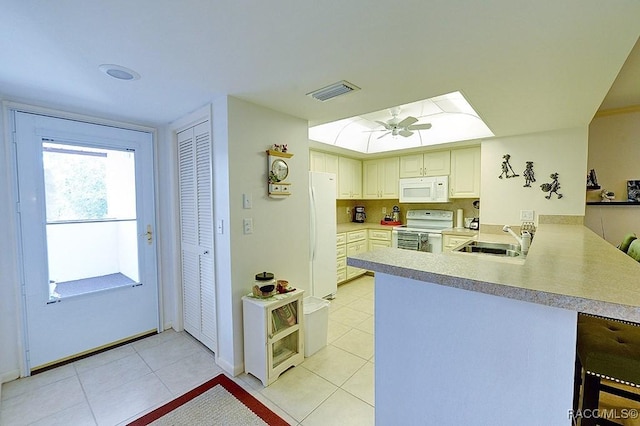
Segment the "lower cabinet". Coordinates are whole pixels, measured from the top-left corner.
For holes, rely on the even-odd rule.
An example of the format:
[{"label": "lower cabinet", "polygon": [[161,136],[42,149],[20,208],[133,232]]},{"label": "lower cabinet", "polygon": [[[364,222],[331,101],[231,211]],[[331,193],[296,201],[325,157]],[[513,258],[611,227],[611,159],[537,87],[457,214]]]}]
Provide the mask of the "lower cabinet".
[{"label": "lower cabinet", "polygon": [[362,229],[360,230],[338,233],[336,238],[337,246],[337,282],[340,283],[357,277],[366,273],[368,270],[349,266],[346,261],[347,257],[378,249],[392,246],[392,231],[384,229]]},{"label": "lower cabinet", "polygon": [[341,283],[347,279],[347,271],[346,258],[347,254],[346,249],[346,233],[338,233],[336,239],[337,248],[336,246],[337,260],[337,283]]},{"label": "lower cabinet", "polygon": [[[346,232],[346,247],[347,257],[352,256],[366,252],[368,250],[367,241],[367,229],[362,230]],[[348,280],[360,276],[367,272],[367,270],[350,266],[346,266],[346,279]]]},{"label": "lower cabinet", "polygon": [[392,246],[392,230],[386,230],[368,229],[368,251],[372,251],[376,250],[380,248],[386,248]]},{"label": "lower cabinet", "polygon": [[268,298],[260,299],[249,296],[243,296],[244,365],[245,372],[256,377],[266,386],[272,383],[286,370],[303,362],[304,358],[304,320],[302,300],[304,290],[297,290],[286,294],[277,294]]}]

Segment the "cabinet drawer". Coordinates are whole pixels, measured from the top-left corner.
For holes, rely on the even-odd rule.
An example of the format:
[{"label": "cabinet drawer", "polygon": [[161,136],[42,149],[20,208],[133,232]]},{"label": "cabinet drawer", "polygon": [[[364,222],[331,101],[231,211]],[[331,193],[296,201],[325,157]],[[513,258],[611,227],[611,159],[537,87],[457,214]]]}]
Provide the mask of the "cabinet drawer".
[{"label": "cabinet drawer", "polygon": [[347,233],[347,243],[349,243],[366,239],[366,230],[360,230],[358,231],[352,231]]},{"label": "cabinet drawer", "polygon": [[336,237],[336,242],[337,246],[344,244],[346,244],[346,234],[344,233],[338,233]]},{"label": "cabinet drawer", "polygon": [[337,247],[336,251],[337,259],[343,258],[346,257],[347,253],[347,250],[346,245],[342,245],[342,246]]},{"label": "cabinet drawer", "polygon": [[344,269],[338,269],[337,272],[337,282],[341,282],[346,280],[347,279],[347,275],[346,268],[342,268]]},{"label": "cabinet drawer", "polygon": [[346,258],[344,256],[343,258],[339,258],[337,261],[337,268],[338,270],[344,268],[346,268],[347,264],[346,262]]},{"label": "cabinet drawer", "polygon": [[368,229],[368,238],[378,240],[391,241],[391,231],[389,230],[374,230],[370,229],[369,231]]}]

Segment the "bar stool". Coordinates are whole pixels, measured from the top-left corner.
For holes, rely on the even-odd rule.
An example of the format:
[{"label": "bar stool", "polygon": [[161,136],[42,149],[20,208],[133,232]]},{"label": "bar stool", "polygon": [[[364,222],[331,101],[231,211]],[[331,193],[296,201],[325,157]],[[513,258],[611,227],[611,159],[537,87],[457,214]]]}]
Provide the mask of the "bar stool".
[{"label": "bar stool", "polygon": [[[576,386],[574,398],[574,410],[578,409],[579,381],[584,368],[584,380],[582,384],[582,412],[594,413],[598,408],[600,392],[605,392],[635,401],[640,402],[640,389],[637,394],[601,383],[601,379],[606,379],[631,386],[640,388],[640,324],[606,318],[580,313],[578,317],[578,327],[576,369]],[[605,419],[597,419],[590,417],[582,417],[582,426],[601,425],[613,425],[617,424]]]},{"label": "bar stool", "polygon": [[622,241],[618,247],[617,248],[626,253],[627,253],[630,246],[633,241],[637,239],[636,235],[634,233],[630,233],[625,235]]},{"label": "bar stool", "polygon": [[639,262],[640,262],[640,240],[636,239],[630,243],[630,244],[627,251],[627,254],[635,260]]}]

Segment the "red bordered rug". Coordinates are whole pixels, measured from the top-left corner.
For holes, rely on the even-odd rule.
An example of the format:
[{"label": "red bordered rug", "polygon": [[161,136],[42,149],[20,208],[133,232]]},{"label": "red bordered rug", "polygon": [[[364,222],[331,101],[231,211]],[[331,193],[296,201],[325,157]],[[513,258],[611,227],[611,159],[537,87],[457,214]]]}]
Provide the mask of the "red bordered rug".
[{"label": "red bordered rug", "polygon": [[214,425],[223,424],[227,425],[242,424],[265,424],[279,426],[290,425],[223,373],[216,377],[162,406],[130,423],[129,426],[145,426],[154,422],[158,424],[195,424],[202,425],[207,424]]}]

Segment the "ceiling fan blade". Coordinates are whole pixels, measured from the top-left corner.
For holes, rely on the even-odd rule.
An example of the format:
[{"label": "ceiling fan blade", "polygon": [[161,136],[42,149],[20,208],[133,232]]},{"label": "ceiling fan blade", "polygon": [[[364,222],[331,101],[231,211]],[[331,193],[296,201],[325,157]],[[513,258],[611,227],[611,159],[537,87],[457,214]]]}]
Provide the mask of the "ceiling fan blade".
[{"label": "ceiling fan blade", "polygon": [[391,133],[390,131],[388,132],[387,132],[377,138],[378,139],[380,139]]},{"label": "ceiling fan blade", "polygon": [[400,133],[399,134],[404,137],[408,137],[414,134],[413,133],[413,132],[409,130],[402,130],[398,132]]},{"label": "ceiling fan blade", "polygon": [[391,126],[388,123],[376,120],[375,121],[375,122],[383,126],[385,129],[390,130],[391,130]]},{"label": "ceiling fan blade", "polygon": [[431,128],[433,124],[429,123],[424,123],[426,124],[420,124],[407,126],[407,130],[426,130]]},{"label": "ceiling fan blade", "polygon": [[398,127],[400,128],[404,128],[409,126],[417,122],[418,120],[417,118],[410,116],[408,116],[397,124]]}]

